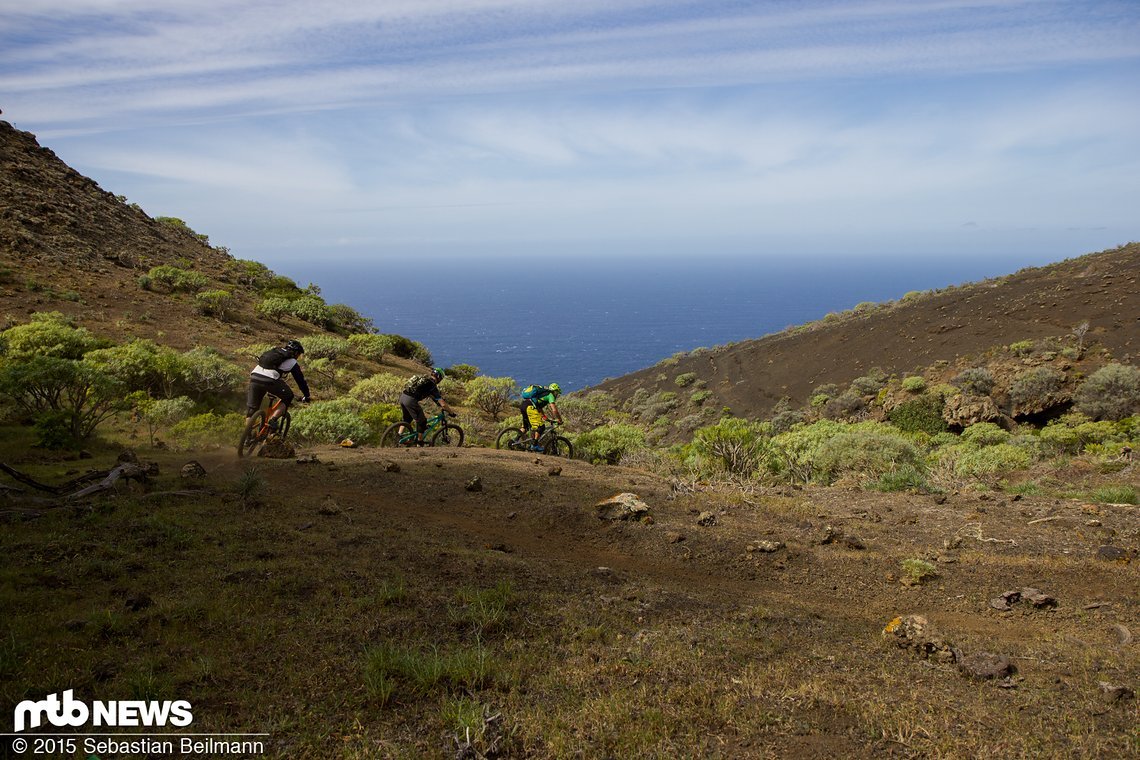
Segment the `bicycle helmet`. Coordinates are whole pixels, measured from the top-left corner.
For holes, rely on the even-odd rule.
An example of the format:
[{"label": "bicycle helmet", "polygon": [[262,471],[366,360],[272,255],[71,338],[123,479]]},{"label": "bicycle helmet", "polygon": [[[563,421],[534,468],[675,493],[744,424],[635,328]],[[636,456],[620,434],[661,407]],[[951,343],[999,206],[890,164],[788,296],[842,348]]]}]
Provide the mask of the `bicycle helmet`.
[{"label": "bicycle helmet", "polygon": [[284,344],[284,349],[291,354],[294,358],[304,352],[304,348],[300,342],[294,339],[291,339]]},{"label": "bicycle helmet", "polygon": [[443,378],[445,374],[443,369],[436,367],[431,370],[431,375],[437,382]]},{"label": "bicycle helmet", "polygon": [[561,395],[562,389],[558,383],[550,383],[547,387],[556,397]]}]

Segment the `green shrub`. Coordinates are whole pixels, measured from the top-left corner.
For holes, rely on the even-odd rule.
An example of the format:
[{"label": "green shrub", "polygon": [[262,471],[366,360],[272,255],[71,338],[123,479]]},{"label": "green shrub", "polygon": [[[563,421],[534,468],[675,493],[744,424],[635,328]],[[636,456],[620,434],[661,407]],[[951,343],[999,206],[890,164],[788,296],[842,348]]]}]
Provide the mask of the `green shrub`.
[{"label": "green shrub", "polygon": [[370,432],[368,440],[378,444],[381,435],[390,425],[403,419],[401,408],[397,404],[377,403],[368,406],[360,413],[360,417],[368,427]]},{"label": "green shrub", "polygon": [[696,431],[691,446],[694,453],[704,462],[734,475],[753,476],[767,456],[771,443],[769,429],[765,425],[734,417],[726,417],[714,425],[701,428]]},{"label": "green shrub", "polygon": [[246,385],[249,369],[229,361],[212,347],[196,347],[181,355],[182,370],[180,390],[200,400],[208,395],[223,395],[240,389]]},{"label": "green shrub", "polygon": [[992,391],[995,384],[995,380],[991,372],[983,367],[974,367],[962,371],[952,379],[951,383],[966,393],[974,395],[987,395]]},{"label": "green shrub", "polygon": [[38,312],[31,315],[29,323],[11,327],[0,333],[0,351],[4,356],[17,361],[27,360],[35,356],[41,356],[77,360],[99,343],[85,328],[77,328],[72,320],[59,312]]},{"label": "green shrub", "polygon": [[934,435],[944,432],[949,428],[942,416],[943,400],[938,394],[930,393],[906,401],[891,409],[887,414],[887,419],[899,430],[912,433],[923,432]]},{"label": "green shrub", "polygon": [[387,352],[391,350],[393,343],[391,336],[372,334],[351,334],[347,339],[353,353],[366,359],[377,362],[381,362]]},{"label": "green shrub", "polygon": [[923,457],[915,445],[888,426],[881,426],[877,429],[864,428],[840,433],[821,443],[816,455],[815,466],[816,478],[827,484],[844,475],[852,475],[861,483],[867,483],[904,467],[919,473],[923,465]]},{"label": "green shrub", "polygon": [[329,401],[316,402],[292,412],[293,423],[291,429],[301,439],[317,443],[332,443],[346,437],[355,440],[365,440],[372,431],[361,416],[361,404],[351,399],[341,399]]},{"label": "green shrub", "polygon": [[1081,414],[1071,414],[1052,422],[1041,431],[1040,438],[1043,443],[1060,453],[1079,454],[1088,445],[1102,442],[1113,437],[1122,437],[1117,424],[1108,421],[1092,422]]},{"label": "green shrub", "polygon": [[618,464],[623,456],[646,446],[645,434],[639,427],[623,424],[611,424],[595,428],[579,435],[573,441],[575,449],[580,457],[593,463]]},{"label": "green shrub", "polygon": [[9,397],[17,406],[31,417],[42,421],[38,430],[45,445],[72,445],[86,440],[105,419],[126,406],[124,389],[118,381],[89,363],[47,356],[36,356],[26,361],[9,363],[0,368],[0,394]]},{"label": "green shrub", "polygon": [[813,408],[819,408],[824,407],[831,397],[822,393],[820,394],[816,394],[811,397],[808,404]]},{"label": "green shrub", "polygon": [[1015,355],[1023,357],[1032,354],[1034,347],[1034,341],[1030,340],[1024,340],[1013,343],[1008,346],[1008,350]]},{"label": "green shrub", "polygon": [[712,395],[711,391],[705,390],[699,390],[692,393],[689,398],[691,404],[699,406],[709,399]]},{"label": "green shrub", "polygon": [[406,382],[406,378],[387,373],[379,373],[356,383],[348,393],[349,396],[364,404],[398,404],[399,397]]},{"label": "green shrub", "polygon": [[347,334],[358,333],[364,333],[374,329],[374,324],[372,319],[365,317],[349,305],[337,303],[328,307],[332,326],[336,331]]},{"label": "green shrub", "polygon": [[479,376],[470,380],[467,384],[467,404],[498,420],[504,411],[511,407],[519,397],[519,386],[513,378],[507,377],[498,377]]},{"label": "green shrub", "polygon": [[1055,394],[1063,387],[1064,375],[1056,370],[1046,367],[1038,367],[1027,371],[1018,376],[1010,387],[1010,398],[1017,405],[1022,407],[1043,405],[1051,395]]},{"label": "green shrub", "polygon": [[233,274],[234,278],[240,285],[257,290],[263,288],[272,280],[273,272],[263,264],[256,261],[240,259],[234,259],[227,262],[227,269]]},{"label": "green shrub", "polygon": [[243,414],[233,413],[222,415],[211,412],[190,417],[174,425],[168,433],[175,447],[184,450],[235,446],[245,421]]},{"label": "green shrub", "polygon": [[280,297],[269,297],[264,299],[255,307],[255,311],[262,316],[279,323],[287,316],[292,314],[291,303],[288,299]]},{"label": "green shrub", "polygon": [[692,384],[693,382],[697,380],[697,374],[692,372],[683,373],[675,377],[674,381],[677,386],[681,387],[685,387]]},{"label": "green shrub", "polygon": [[1140,412],[1140,368],[1113,363],[1105,366],[1095,372],[1080,386],[1075,395],[1075,407],[1077,411],[1095,420],[1119,420]]},{"label": "green shrub", "polygon": [[822,413],[825,418],[833,420],[849,418],[864,412],[867,408],[867,403],[862,394],[853,388],[829,400],[824,404]]},{"label": "green shrub", "polygon": [[901,564],[902,570],[902,582],[908,585],[920,585],[938,575],[937,568],[931,563],[924,560],[912,558],[903,560]]},{"label": "green shrub", "polygon": [[474,379],[479,373],[479,368],[473,365],[467,364],[456,364],[450,366],[445,369],[446,376],[457,380],[460,382],[467,383]]},{"label": "green shrub", "polygon": [[577,393],[560,398],[557,403],[560,411],[567,422],[573,429],[588,430],[602,425],[618,416],[617,409],[617,403],[612,394],[602,391],[592,391],[587,394]]},{"label": "green shrub", "polygon": [[888,379],[887,375],[879,368],[873,368],[868,375],[854,379],[850,386],[850,390],[862,396],[870,396],[875,395],[886,386]]},{"label": "green shrub", "polygon": [[208,236],[204,234],[199,234],[189,227],[182,219],[176,217],[161,216],[155,217],[155,221],[161,224],[192,236],[204,244],[208,244]]},{"label": "green shrub", "polygon": [[335,336],[322,334],[309,334],[300,339],[305,349],[305,357],[310,360],[323,359],[334,361],[351,348],[347,340]]},{"label": "green shrub", "polygon": [[961,453],[954,465],[954,472],[960,476],[967,477],[992,476],[1004,474],[1029,467],[1032,461],[1031,454],[1024,449],[1007,443],[1000,443],[982,448],[974,449],[968,448]]},{"label": "green shrub", "polygon": [[1011,434],[992,422],[980,422],[967,427],[961,434],[961,441],[977,447],[991,446],[1007,442]]},{"label": "green shrub", "polygon": [[186,397],[180,397],[168,399],[152,399],[148,397],[142,400],[138,407],[141,418],[147,423],[149,440],[152,447],[155,443],[155,434],[159,429],[168,428],[187,418],[193,407],[193,401]]},{"label": "green shrub", "polygon": [[221,289],[200,292],[195,295],[195,304],[198,311],[205,316],[212,316],[224,321],[226,317],[234,308],[236,301],[230,291]]},{"label": "green shrub", "polygon": [[315,295],[306,295],[291,301],[288,311],[294,316],[308,323],[321,327],[329,327],[333,319],[333,313],[322,297]]},{"label": "green shrub", "polygon": [[182,292],[195,293],[205,288],[209,283],[209,279],[203,274],[169,265],[161,265],[153,268],[147,273],[152,287],[156,285],[170,292]]},{"label": "green shrub", "polygon": [[136,339],[124,344],[92,351],[86,355],[85,360],[119,381],[129,390],[144,390],[156,396],[169,397],[173,395],[176,387],[186,375],[187,365],[184,357],[168,347],[159,345],[148,339]]},{"label": "green shrub", "polygon": [[926,389],[926,380],[921,376],[908,376],[903,379],[901,383],[902,389],[910,393],[920,393]]},{"label": "green shrub", "polygon": [[867,483],[867,487],[872,490],[889,493],[894,492],[910,492],[925,491],[928,487],[922,471],[917,467],[909,465],[904,465],[896,469],[883,473],[877,480]]}]

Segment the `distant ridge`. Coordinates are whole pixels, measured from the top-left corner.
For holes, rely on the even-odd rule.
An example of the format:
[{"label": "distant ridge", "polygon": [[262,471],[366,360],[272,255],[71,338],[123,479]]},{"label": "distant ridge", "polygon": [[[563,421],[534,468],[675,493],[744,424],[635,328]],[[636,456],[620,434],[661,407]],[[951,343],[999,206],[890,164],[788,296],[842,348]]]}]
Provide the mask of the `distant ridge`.
[{"label": "distant ridge", "polygon": [[1140,242],[985,281],[911,296],[900,301],[861,309],[805,326],[688,355],[600,383],[596,388],[626,399],[640,388],[652,393],[679,390],[675,377],[693,372],[714,396],[706,402],[729,407],[736,416],[766,417],[785,396],[796,406],[804,404],[814,388],[829,383],[843,385],[877,367],[888,373],[920,372],[938,362],[958,363],[983,354],[991,348],[1024,340],[1067,336],[1081,321],[1090,323],[1086,343],[1105,350],[1117,360],[1131,362],[1140,351]]}]

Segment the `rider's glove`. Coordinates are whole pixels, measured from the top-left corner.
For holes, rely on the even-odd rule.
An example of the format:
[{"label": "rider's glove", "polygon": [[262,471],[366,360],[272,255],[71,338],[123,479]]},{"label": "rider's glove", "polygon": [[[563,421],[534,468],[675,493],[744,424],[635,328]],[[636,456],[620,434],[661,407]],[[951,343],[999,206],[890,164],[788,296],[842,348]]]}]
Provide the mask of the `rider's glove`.
[{"label": "rider's glove", "polygon": [[305,396],[300,399],[301,403],[308,403],[310,402],[310,398],[309,396]]}]

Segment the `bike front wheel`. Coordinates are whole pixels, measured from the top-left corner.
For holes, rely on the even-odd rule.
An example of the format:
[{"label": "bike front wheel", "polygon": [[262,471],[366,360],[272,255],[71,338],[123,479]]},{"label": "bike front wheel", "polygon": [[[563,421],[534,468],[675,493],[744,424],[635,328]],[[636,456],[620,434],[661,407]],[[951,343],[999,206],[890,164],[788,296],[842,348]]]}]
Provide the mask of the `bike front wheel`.
[{"label": "bike front wheel", "polygon": [[574,454],[573,446],[569,439],[563,436],[557,436],[548,443],[545,447],[544,453],[548,455],[568,458],[573,458]]},{"label": "bike front wheel", "polygon": [[237,451],[239,457],[243,457],[249,453],[259,444],[263,442],[264,438],[262,429],[264,425],[266,413],[262,410],[257,412],[246,422],[239,440]]},{"label": "bike front wheel", "polygon": [[460,447],[463,445],[464,437],[464,431],[457,425],[451,424],[447,424],[439,430],[431,437],[431,446]]},{"label": "bike front wheel", "polygon": [[497,434],[495,444],[495,449],[505,449],[516,450],[521,448],[521,440],[523,436],[522,428],[505,428]]},{"label": "bike front wheel", "polygon": [[415,430],[413,425],[409,423],[397,422],[389,426],[384,432],[381,437],[380,442],[380,447],[388,447],[407,446],[412,445],[415,441]]}]

